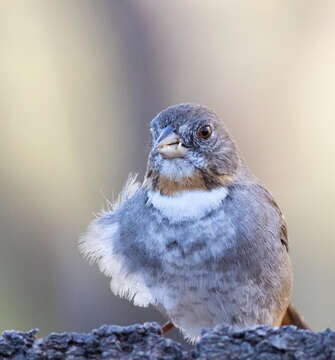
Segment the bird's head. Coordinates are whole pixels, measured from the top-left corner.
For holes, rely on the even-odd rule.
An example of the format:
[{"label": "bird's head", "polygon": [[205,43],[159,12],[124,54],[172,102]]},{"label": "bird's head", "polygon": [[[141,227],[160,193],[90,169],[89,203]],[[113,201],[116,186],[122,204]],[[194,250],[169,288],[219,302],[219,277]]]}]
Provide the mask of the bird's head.
[{"label": "bird's head", "polygon": [[236,174],[239,164],[239,157],[235,145],[223,123],[213,111],[203,106],[186,103],[169,107],[158,114],[151,122],[152,142],[152,147],[149,157],[146,178],[146,182],[151,189],[159,191],[163,194],[172,194],[186,190],[195,189],[210,189],[229,184]]}]

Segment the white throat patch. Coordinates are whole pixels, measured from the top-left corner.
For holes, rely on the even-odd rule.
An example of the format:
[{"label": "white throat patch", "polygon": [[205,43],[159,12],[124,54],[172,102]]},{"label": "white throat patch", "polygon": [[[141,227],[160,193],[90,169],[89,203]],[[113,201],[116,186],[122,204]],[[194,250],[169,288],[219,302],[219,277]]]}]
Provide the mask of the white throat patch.
[{"label": "white throat patch", "polygon": [[159,172],[162,177],[165,177],[171,180],[179,181],[185,177],[192,177],[194,173],[195,169],[193,165],[187,162],[183,159],[175,158],[177,159],[173,159],[165,160],[167,159],[162,159],[161,167]]},{"label": "white throat patch", "polygon": [[218,208],[223,200],[225,199],[228,194],[228,190],[222,186],[221,188],[210,190],[192,190],[183,192],[172,196],[168,195],[162,195],[157,191],[148,191],[148,203],[151,204],[173,223],[193,219],[200,219],[207,215],[210,212]]}]

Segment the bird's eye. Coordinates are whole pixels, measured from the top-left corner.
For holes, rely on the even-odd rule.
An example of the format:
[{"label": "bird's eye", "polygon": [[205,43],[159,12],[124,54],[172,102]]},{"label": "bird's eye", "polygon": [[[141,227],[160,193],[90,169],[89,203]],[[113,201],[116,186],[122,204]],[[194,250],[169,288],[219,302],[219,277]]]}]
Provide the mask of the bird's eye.
[{"label": "bird's eye", "polygon": [[212,129],[210,125],[207,125],[200,127],[198,131],[198,136],[204,139],[206,139],[210,137],[212,133]]}]

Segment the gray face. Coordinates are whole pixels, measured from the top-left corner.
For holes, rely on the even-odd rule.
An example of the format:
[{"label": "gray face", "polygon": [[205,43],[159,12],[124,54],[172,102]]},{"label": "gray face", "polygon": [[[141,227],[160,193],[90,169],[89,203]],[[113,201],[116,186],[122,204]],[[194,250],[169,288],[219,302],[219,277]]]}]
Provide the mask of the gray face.
[{"label": "gray face", "polygon": [[214,112],[207,108],[199,105],[191,104],[181,104],[169,107],[158,114],[151,122],[152,140],[152,149],[149,156],[148,167],[148,174],[153,172],[175,180],[193,176],[195,170],[199,170],[201,173],[213,176],[228,175],[234,175],[238,164],[238,158],[235,146],[228,133],[223,123]]}]

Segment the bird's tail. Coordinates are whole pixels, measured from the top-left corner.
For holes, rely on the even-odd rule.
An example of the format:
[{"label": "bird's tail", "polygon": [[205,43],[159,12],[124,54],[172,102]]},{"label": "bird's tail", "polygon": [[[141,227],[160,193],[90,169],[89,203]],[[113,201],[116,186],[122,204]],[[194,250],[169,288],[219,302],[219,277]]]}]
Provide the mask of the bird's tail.
[{"label": "bird's tail", "polygon": [[281,326],[286,325],[294,325],[302,329],[310,329],[310,328],[306,323],[301,316],[294,307],[290,304],[287,309],[282,321]]}]

